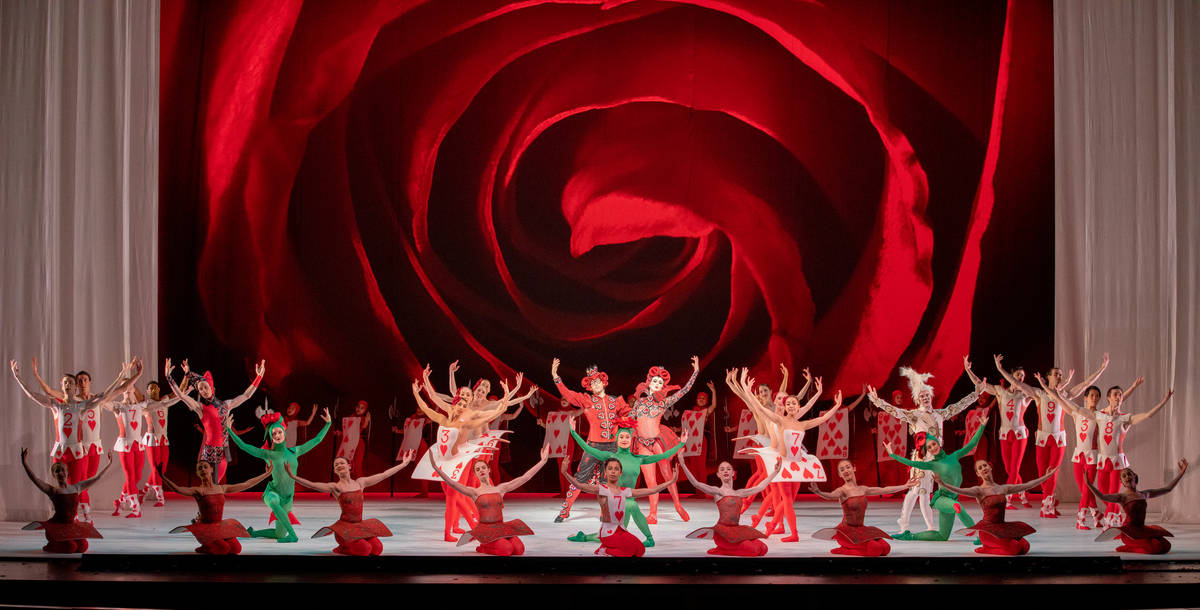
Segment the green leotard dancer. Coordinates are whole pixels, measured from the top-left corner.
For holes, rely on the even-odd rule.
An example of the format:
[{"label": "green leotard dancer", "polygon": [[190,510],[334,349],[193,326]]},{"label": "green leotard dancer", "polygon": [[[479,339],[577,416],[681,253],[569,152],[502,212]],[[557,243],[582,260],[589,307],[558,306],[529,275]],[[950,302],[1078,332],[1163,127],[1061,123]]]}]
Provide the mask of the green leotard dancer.
[{"label": "green leotard dancer", "polygon": [[[678,444],[663,453],[650,455],[636,455],[632,453],[633,433],[636,423],[633,419],[626,418],[615,421],[618,428],[617,439],[618,450],[614,452],[599,450],[591,446],[572,429],[570,433],[582,450],[603,463],[606,459],[615,458],[620,462],[622,469],[619,485],[631,489],[635,488],[641,473],[641,466],[651,464],[671,457],[681,449],[686,441],[686,433]],[[655,544],[646,519],[636,501],[626,501],[626,513],[622,523],[622,527],[627,527],[631,517],[645,538],[644,547],[651,547]],[[599,542],[599,534],[587,534],[581,531],[567,539],[576,542]]]},{"label": "green leotard dancer", "polygon": [[[271,444],[271,449],[255,447],[247,444],[229,429],[229,437],[246,453],[272,463],[272,477],[263,494],[263,501],[275,516],[275,527],[271,529],[248,529],[252,537],[273,538],[280,542],[297,542],[298,538],[289,519],[294,497],[295,480],[286,474],[285,465],[290,466],[292,472],[298,471],[298,457],[308,452],[321,442],[331,427],[331,419],[327,408],[322,414],[325,424],[319,433],[311,440],[295,448],[286,446],[286,429],[279,414],[273,412],[262,419],[265,429],[265,440]],[[227,418],[226,429],[230,428],[231,419]]]},{"label": "green leotard dancer", "polygon": [[[960,460],[976,446],[984,433],[986,419],[981,422],[973,438],[959,450],[949,454],[944,453],[936,436],[936,430],[925,433],[925,448],[928,453],[935,456],[931,461],[914,461],[892,454],[890,444],[886,447],[892,458],[902,464],[924,470],[931,470],[943,481],[955,486],[961,486],[962,474]],[[958,494],[951,492],[942,486],[931,495],[931,506],[939,512],[939,529],[915,533],[907,531],[894,535],[893,539],[902,540],[945,541],[949,539],[956,514],[966,528],[974,525],[974,520],[957,504]],[[974,543],[980,544],[977,538]]]}]

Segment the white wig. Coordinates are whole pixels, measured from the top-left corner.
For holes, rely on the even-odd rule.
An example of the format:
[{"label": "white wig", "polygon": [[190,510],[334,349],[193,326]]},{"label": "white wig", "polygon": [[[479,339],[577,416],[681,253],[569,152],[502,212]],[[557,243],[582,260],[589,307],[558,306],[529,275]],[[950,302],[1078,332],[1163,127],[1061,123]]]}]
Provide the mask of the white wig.
[{"label": "white wig", "polygon": [[934,388],[926,382],[934,376],[930,373],[918,373],[914,369],[907,367],[900,367],[899,373],[908,378],[912,398],[915,404],[919,404],[918,396],[924,391],[928,391],[932,399]]}]

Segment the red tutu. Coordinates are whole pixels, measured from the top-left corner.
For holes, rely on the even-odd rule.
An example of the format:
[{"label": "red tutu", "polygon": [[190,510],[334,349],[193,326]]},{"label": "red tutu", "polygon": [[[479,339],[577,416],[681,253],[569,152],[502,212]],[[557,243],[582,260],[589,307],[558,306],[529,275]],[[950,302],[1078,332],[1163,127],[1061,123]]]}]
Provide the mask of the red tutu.
[{"label": "red tutu", "polygon": [[499,539],[530,535],[534,533],[524,522],[518,519],[504,522],[502,513],[503,505],[502,497],[495,493],[478,495],[475,499],[475,504],[479,514],[479,522],[475,527],[465,533],[459,540],[457,546],[461,546],[472,541],[477,541],[483,545]]},{"label": "red tutu", "polygon": [[311,537],[315,538],[335,534],[340,544],[371,538],[392,536],[392,532],[378,519],[362,519],[363,493],[361,489],[351,492],[343,493],[338,496],[338,501],[342,511],[341,518],[335,523],[320,529]]},{"label": "red tutu", "polygon": [[766,538],[766,534],[751,527],[739,524],[741,499],[735,496],[723,496],[717,503],[719,518],[718,523],[713,526],[701,528],[690,533],[685,537],[693,539],[710,539],[714,537],[718,537],[731,544],[737,544],[744,541]]},{"label": "red tutu", "polygon": [[984,515],[979,522],[972,526],[958,530],[956,533],[968,535],[981,531],[1002,539],[1019,539],[1036,532],[1036,529],[1024,522],[1005,522],[1005,513],[1006,497],[1002,495],[991,495],[984,498],[979,502]]},{"label": "red tutu", "polygon": [[91,523],[75,522],[79,501],[79,493],[75,493],[59,493],[51,495],[50,499],[55,512],[49,520],[31,522],[24,526],[22,530],[45,530],[46,539],[51,543],[91,538],[103,538]]},{"label": "red tutu", "polygon": [[821,529],[811,535],[813,539],[833,540],[839,534],[855,546],[874,540],[892,539],[889,535],[879,528],[863,525],[867,501],[866,495],[846,498],[841,504],[844,519],[836,527]]}]

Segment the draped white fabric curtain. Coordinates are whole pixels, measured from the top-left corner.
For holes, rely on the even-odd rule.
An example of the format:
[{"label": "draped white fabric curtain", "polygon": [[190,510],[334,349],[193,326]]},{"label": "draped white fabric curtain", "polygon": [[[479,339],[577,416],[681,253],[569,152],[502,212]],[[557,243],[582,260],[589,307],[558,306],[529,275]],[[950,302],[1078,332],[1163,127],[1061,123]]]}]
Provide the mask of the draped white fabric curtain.
[{"label": "draped white fabric curtain", "polygon": [[[1125,409],[1137,413],[1149,409],[1172,387],[1176,394],[1165,411],[1130,431],[1124,448],[1144,488],[1155,487],[1175,476],[1177,459],[1184,456],[1195,465],[1200,452],[1200,390],[1197,386],[1198,340],[1200,203],[1200,120],[1200,4],[1192,0],[1060,0],[1055,2],[1056,248],[1056,359],[1066,367],[1094,369],[1104,351],[1111,352],[1112,364],[1098,386],[1127,385],[1138,375],[1145,375],[1146,384],[1131,397]],[[1150,511],[1162,510],[1164,521],[1200,522],[1200,480],[1188,475],[1172,495],[1151,502]],[[1058,487],[1067,495],[1078,497],[1066,463]]]},{"label": "draped white fabric curtain", "polygon": [[[150,0],[62,1],[11,1],[0,2],[0,259],[0,340],[4,360],[18,359],[23,377],[30,381],[30,356],[39,356],[43,375],[55,387],[62,372],[89,370],[99,391],[115,376],[124,357],[143,356],[149,368],[144,379],[156,377],[157,347],[158,3]],[[30,447],[30,464],[38,475],[48,479],[48,455],[54,435],[49,412],[26,399],[6,369],[1,384],[4,414],[0,448],[0,517],[10,521],[47,517],[49,502],[27,481],[19,463],[19,447]],[[91,494],[99,511],[120,492],[121,474],[116,466]],[[111,448],[115,430],[112,416],[101,420],[105,448]]]}]

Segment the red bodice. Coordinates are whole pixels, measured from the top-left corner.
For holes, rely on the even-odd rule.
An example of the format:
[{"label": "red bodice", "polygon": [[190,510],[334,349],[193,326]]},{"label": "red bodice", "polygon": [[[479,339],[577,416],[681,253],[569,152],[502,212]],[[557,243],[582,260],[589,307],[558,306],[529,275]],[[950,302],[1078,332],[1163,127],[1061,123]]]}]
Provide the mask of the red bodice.
[{"label": "red bodice", "polygon": [[59,493],[49,495],[54,511],[54,513],[48,521],[52,523],[65,524],[74,523],[76,517],[79,501],[79,493]]},{"label": "red bodice", "polygon": [[460,546],[474,540],[484,544],[500,539],[533,534],[532,530],[520,519],[503,522],[503,503],[502,496],[497,493],[480,494],[474,500],[479,513],[479,521],[476,527],[466,533],[459,541]]},{"label": "red bodice", "polygon": [[960,531],[964,533],[971,531],[981,531],[986,532],[998,538],[1011,539],[1019,539],[1036,532],[1033,527],[1023,522],[1009,522],[1005,520],[1006,512],[1005,508],[1006,502],[1006,495],[988,495],[979,501],[983,514],[983,518],[973,526]]},{"label": "red bodice", "polygon": [[502,496],[497,493],[479,495],[475,500],[479,516],[478,521],[481,523],[498,523],[503,521],[503,503]]},{"label": "red bodice", "polygon": [[215,493],[195,496],[195,500],[198,506],[199,512],[199,523],[212,524],[221,522],[223,518],[223,509],[225,502],[225,493]]},{"label": "red bodice", "polygon": [[340,521],[348,523],[357,523],[362,521],[364,497],[362,489],[353,491],[341,493],[337,498],[341,511]]}]

